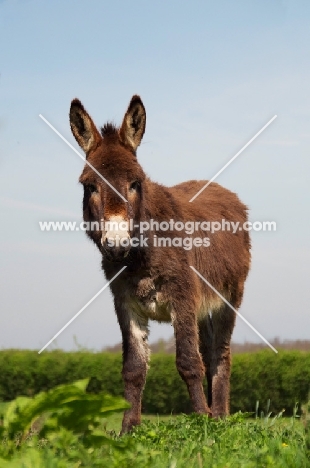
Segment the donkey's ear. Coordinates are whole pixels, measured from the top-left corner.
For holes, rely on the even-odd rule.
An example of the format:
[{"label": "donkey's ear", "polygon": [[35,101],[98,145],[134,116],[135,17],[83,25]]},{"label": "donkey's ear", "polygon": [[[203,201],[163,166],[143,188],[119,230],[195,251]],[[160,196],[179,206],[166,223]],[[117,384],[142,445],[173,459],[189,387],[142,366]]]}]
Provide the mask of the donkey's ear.
[{"label": "donkey's ear", "polygon": [[139,96],[135,95],[132,98],[122,124],[119,132],[121,141],[125,144],[130,146],[134,152],[140,144],[145,131],[146,119],[146,114],[144,106]]},{"label": "donkey's ear", "polygon": [[72,132],[79,145],[84,151],[87,154],[98,146],[102,140],[102,138],[91,118],[84,108],[80,101],[78,99],[74,99],[71,103],[70,112],[70,124]]}]

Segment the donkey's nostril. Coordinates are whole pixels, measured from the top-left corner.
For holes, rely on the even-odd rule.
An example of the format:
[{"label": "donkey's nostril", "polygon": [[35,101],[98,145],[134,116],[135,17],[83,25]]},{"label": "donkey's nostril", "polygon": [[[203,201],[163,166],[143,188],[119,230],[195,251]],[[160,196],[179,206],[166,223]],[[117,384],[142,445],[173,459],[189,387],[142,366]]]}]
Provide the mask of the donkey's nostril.
[{"label": "donkey's nostril", "polygon": [[110,250],[118,247],[118,239],[116,239],[112,237],[104,237],[102,245],[103,245],[105,249]]},{"label": "donkey's nostril", "polygon": [[131,240],[129,235],[123,236],[119,236],[118,234],[115,236],[105,235],[101,240],[102,245],[105,253],[108,259],[112,261],[120,261],[125,258],[126,258],[129,253],[131,246]]}]

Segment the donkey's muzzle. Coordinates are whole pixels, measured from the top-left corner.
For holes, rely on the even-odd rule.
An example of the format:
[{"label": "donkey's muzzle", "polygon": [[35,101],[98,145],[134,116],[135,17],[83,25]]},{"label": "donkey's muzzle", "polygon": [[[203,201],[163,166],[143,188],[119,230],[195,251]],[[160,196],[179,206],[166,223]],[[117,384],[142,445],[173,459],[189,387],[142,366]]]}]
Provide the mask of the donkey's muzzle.
[{"label": "donkey's muzzle", "polygon": [[108,260],[117,262],[121,261],[126,258],[128,254],[131,247],[130,238],[129,234],[125,235],[116,235],[112,237],[107,235],[103,237],[101,241],[104,252]]}]

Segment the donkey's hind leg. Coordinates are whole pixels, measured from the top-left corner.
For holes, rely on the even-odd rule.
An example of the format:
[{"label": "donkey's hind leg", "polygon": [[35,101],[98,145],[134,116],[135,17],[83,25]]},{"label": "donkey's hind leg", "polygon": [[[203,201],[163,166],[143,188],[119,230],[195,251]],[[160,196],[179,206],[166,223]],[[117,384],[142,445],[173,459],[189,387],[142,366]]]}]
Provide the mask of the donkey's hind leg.
[{"label": "donkey's hind leg", "polygon": [[212,412],[212,383],[211,364],[212,350],[213,330],[211,314],[207,313],[199,322],[199,345],[200,353],[202,357],[204,364],[206,373],[207,383],[207,403]]},{"label": "donkey's hind leg", "polygon": [[198,349],[198,329],[196,317],[194,313],[185,315],[185,320],[181,320],[182,316],[182,306],[179,309],[179,315],[175,316],[174,325],[176,344],[176,363],[179,374],[186,384],[194,412],[198,413],[211,415],[209,407],[207,405],[202,385],[205,371],[202,359]]},{"label": "donkey's hind leg", "polygon": [[229,415],[230,372],[231,374],[231,353],[230,346],[231,338],[235,322],[235,312],[227,305],[223,303],[222,309],[213,311],[212,318],[206,317],[200,324],[200,348],[206,368],[206,372],[208,384],[208,404],[211,400],[211,409],[213,418]]}]

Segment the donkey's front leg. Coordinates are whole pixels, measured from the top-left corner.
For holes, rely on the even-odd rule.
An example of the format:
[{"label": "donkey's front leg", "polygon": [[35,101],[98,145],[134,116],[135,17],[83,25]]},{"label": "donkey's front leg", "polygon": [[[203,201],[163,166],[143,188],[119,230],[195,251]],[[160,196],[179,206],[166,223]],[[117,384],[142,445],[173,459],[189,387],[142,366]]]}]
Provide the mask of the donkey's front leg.
[{"label": "donkey's front leg", "polygon": [[181,313],[184,306],[174,315],[174,326],[176,342],[176,364],[180,375],[187,385],[188,390],[194,412],[199,413],[207,414],[211,416],[211,412],[207,404],[202,384],[205,372],[204,366],[202,360],[199,350],[198,328],[195,314],[184,310],[184,314]]},{"label": "donkey's front leg", "polygon": [[149,350],[147,341],[148,335],[148,320],[135,314],[134,312],[120,308],[117,312],[123,338],[123,366],[122,373],[125,390],[125,397],[132,407],[125,411],[122,424],[122,434],[131,430],[133,426],[140,424],[141,420],[141,409],[142,393],[144,388],[148,366]]}]

